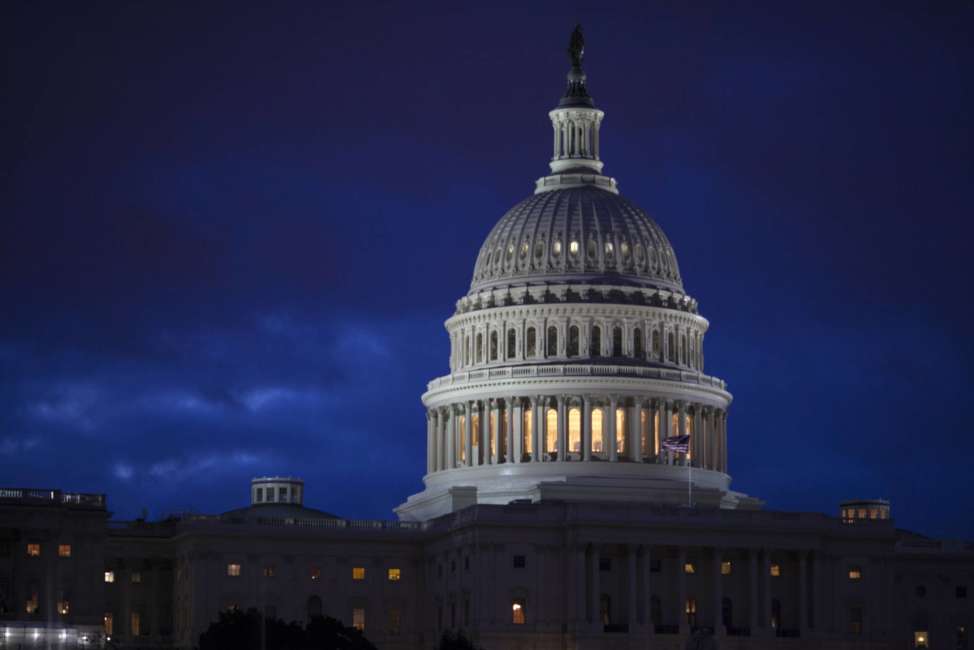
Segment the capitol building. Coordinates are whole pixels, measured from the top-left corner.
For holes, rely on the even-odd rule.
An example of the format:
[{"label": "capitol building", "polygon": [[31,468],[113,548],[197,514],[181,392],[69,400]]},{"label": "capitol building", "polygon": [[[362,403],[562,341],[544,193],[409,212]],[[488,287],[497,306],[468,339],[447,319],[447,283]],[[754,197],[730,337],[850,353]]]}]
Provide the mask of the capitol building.
[{"label": "capitol building", "polygon": [[483,650],[680,649],[690,647],[865,650],[969,647],[974,615],[974,543],[938,540],[896,528],[890,502],[853,498],[828,513],[766,511],[762,499],[733,490],[729,463],[732,393],[706,364],[704,346],[710,323],[683,283],[676,253],[658,223],[623,196],[616,178],[605,175],[599,136],[605,116],[588,91],[581,31],[571,37],[566,91],[549,114],[552,126],[549,171],[486,235],[473,266],[471,285],[445,323],[450,355],[445,374],[432,379],[422,397],[427,422],[416,422],[414,443],[428,449],[421,490],[395,507],[395,521],[354,520],[304,503],[304,480],[283,475],[254,478],[246,505],[215,515],[179,515],[156,521],[112,521],[105,495],[16,487],[0,489],[0,648],[57,647],[192,649],[222,610],[256,608],[267,616],[301,622],[326,614],[358,628],[381,650],[430,650],[448,633],[462,632]]}]

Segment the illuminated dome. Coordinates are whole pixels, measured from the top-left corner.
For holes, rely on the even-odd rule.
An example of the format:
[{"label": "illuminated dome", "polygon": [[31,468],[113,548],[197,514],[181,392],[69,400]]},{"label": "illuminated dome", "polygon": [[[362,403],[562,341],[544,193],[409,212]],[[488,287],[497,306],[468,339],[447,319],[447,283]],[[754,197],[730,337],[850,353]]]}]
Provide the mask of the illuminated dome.
[{"label": "illuminated dome", "polygon": [[489,232],[476,261],[470,290],[457,301],[455,314],[445,322],[451,345],[450,374],[432,380],[422,398],[427,414],[427,469],[423,489],[395,509],[402,520],[426,520],[476,503],[503,504],[513,501],[634,502],[714,508],[757,508],[760,501],[731,490],[727,464],[727,411],[732,399],[722,379],[705,374],[703,345],[710,323],[699,314],[697,302],[685,293],[673,248],[659,226],[640,209],[619,194],[616,179],[603,175],[598,133],[604,116],[588,93],[582,67],[582,36],[576,29],[569,50],[572,60],[565,96],[549,114],[553,129],[551,174],[536,180],[534,194],[514,206]]},{"label": "illuminated dome", "polygon": [[596,283],[661,288],[682,293],[682,283],[674,251],[660,227],[639,208],[618,194],[593,185],[539,192],[515,205],[494,227],[481,248],[474,272],[471,292],[526,283]]}]

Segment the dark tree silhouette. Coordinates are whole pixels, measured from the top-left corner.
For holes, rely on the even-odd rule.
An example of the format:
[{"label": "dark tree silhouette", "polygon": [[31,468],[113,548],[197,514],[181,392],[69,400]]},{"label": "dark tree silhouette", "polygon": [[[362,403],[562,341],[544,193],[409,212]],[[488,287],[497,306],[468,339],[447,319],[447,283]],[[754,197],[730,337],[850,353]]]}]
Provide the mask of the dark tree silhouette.
[{"label": "dark tree silhouette", "polygon": [[436,650],[478,650],[474,644],[461,632],[454,634],[448,632],[444,633]]},{"label": "dark tree silhouette", "polygon": [[221,613],[218,619],[201,635],[199,650],[319,650],[377,650],[357,629],[344,626],[341,622],[331,618],[315,617],[304,627],[295,622],[287,623],[279,619],[264,619],[255,608],[245,611],[235,610]]}]

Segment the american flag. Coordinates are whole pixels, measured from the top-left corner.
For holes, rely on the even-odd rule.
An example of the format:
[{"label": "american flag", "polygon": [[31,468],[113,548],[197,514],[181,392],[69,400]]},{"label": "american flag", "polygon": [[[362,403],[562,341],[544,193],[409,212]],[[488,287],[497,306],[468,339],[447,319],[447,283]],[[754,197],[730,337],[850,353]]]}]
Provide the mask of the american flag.
[{"label": "american flag", "polygon": [[690,436],[688,435],[666,437],[662,441],[662,448],[665,450],[681,453],[686,453],[688,452]]}]

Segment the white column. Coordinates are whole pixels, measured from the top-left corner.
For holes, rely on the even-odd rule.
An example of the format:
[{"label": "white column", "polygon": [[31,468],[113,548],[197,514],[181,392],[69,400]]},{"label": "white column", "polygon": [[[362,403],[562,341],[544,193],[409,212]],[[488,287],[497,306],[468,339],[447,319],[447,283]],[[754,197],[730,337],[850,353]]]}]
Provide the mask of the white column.
[{"label": "white column", "polygon": [[507,423],[505,434],[506,443],[505,444],[505,462],[510,463],[514,462],[515,452],[515,424],[516,420],[515,405],[518,401],[516,397],[511,397],[506,400],[505,411],[505,415]]},{"label": "white column", "polygon": [[693,409],[693,427],[691,435],[691,444],[692,448],[691,459],[691,463],[697,467],[702,467],[699,456],[702,454],[702,444],[703,439],[702,434],[702,404],[694,404]]},{"label": "white column", "polygon": [[603,426],[603,433],[608,429],[609,459],[612,462],[617,462],[618,458],[616,442],[616,416],[617,398],[614,396],[610,396],[609,403],[609,409],[607,426]]},{"label": "white column", "polygon": [[497,464],[499,459],[499,444],[501,432],[501,423],[500,400],[496,399],[490,400],[491,416],[488,422],[489,432],[488,441],[488,445],[490,453],[490,464]]},{"label": "white column", "polygon": [[446,416],[444,407],[437,410],[438,427],[437,425],[437,464],[438,470],[444,470],[446,467],[446,455],[445,451],[446,439]]},{"label": "white column", "polygon": [[641,408],[638,402],[635,398],[633,406],[627,407],[627,425],[629,432],[627,452],[628,459],[634,462],[639,462],[641,457],[640,445],[641,441],[641,420],[640,416]]},{"label": "white column", "polygon": [[446,467],[449,469],[456,467],[456,460],[455,443],[456,437],[455,433],[456,429],[456,418],[452,404],[448,409],[446,452]]},{"label": "white column", "polygon": [[513,423],[512,432],[513,437],[509,451],[511,457],[508,462],[519,463],[521,462],[524,450],[523,445],[523,405],[520,398],[512,398],[511,405]]},{"label": "white column", "polygon": [[434,460],[433,456],[434,452],[434,423],[432,411],[428,410],[427,415],[427,474],[434,472]]},{"label": "white column", "polygon": [[592,405],[590,396],[583,396],[582,429],[582,449],[583,447],[582,457],[584,461],[591,461],[592,436],[592,428],[591,424],[592,412]]},{"label": "white column", "polygon": [[722,433],[721,437],[722,443],[721,450],[722,448],[722,455],[721,460],[723,473],[728,471],[727,454],[727,412],[724,411],[721,419],[722,425]]},{"label": "white column", "polygon": [[672,414],[672,408],[671,403],[667,400],[661,401],[660,424],[660,436],[661,454],[665,459],[665,464],[672,464],[672,452],[663,450],[662,445],[662,441],[671,435],[670,431]]},{"label": "white column", "polygon": [[557,454],[558,461],[565,461],[567,458],[567,401],[565,395],[558,395],[557,398],[557,443],[558,447]]}]

